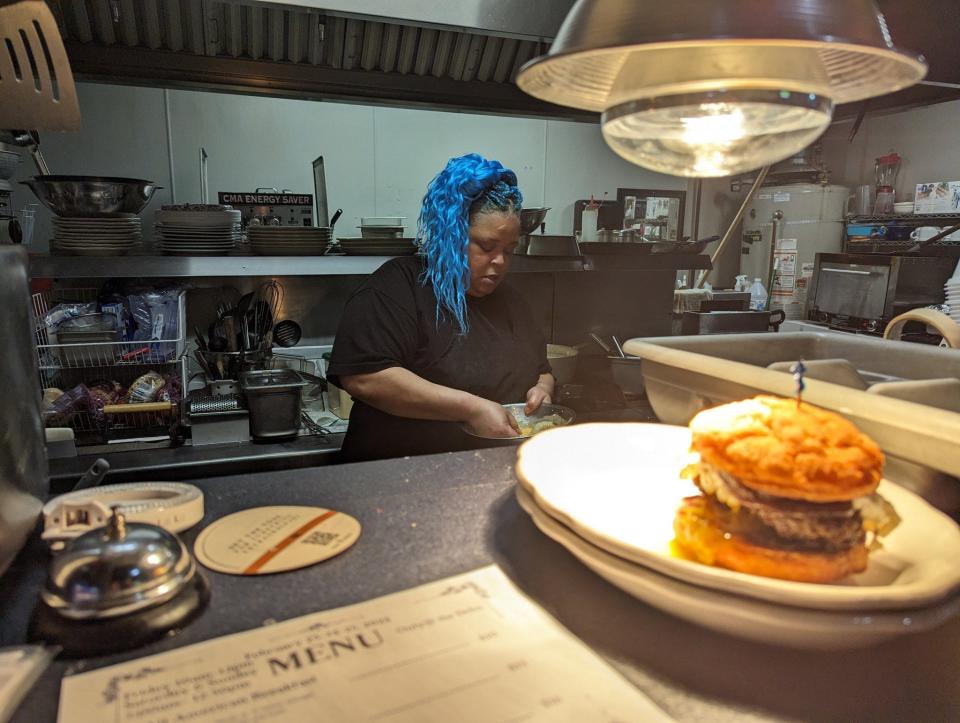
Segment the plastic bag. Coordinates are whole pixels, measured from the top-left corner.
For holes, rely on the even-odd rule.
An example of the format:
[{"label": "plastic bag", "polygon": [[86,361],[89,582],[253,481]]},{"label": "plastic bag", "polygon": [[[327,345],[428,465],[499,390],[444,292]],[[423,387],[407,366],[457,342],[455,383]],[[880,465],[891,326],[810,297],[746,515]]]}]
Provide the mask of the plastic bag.
[{"label": "plastic bag", "polygon": [[127,391],[125,399],[127,403],[135,404],[138,403],[146,403],[155,401],[160,390],[164,386],[165,382],[163,377],[155,371],[151,371],[138,378],[132,383]]},{"label": "plastic bag", "polygon": [[69,303],[59,304],[51,309],[44,315],[43,322],[47,330],[50,343],[56,343],[56,337],[58,328],[63,322],[83,315],[96,313],[98,310],[98,306],[97,302],[86,302],[84,303]]},{"label": "plastic bag", "polygon": [[156,395],[156,401],[178,403],[182,400],[183,396],[181,380],[177,376],[172,376],[167,378],[166,382]]}]

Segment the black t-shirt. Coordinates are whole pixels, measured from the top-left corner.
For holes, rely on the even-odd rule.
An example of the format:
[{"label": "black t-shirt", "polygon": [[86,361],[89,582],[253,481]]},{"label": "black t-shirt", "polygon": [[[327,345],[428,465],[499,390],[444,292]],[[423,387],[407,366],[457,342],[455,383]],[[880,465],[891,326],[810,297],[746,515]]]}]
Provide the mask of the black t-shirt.
[{"label": "black t-shirt", "polygon": [[[494,293],[482,298],[468,297],[468,334],[461,336],[455,322],[443,317],[437,323],[437,302],[431,285],[420,282],[425,262],[417,256],[394,259],[378,269],[348,301],[337,332],[328,373],[329,380],[338,387],[343,376],[377,372],[392,367],[402,367],[431,382],[464,391],[501,403],[520,403],[541,374],[550,372],[545,340],[520,294],[504,282]],[[385,458],[483,447],[483,441],[464,433],[458,423],[418,420],[390,415],[355,399],[342,454],[349,461]]]}]

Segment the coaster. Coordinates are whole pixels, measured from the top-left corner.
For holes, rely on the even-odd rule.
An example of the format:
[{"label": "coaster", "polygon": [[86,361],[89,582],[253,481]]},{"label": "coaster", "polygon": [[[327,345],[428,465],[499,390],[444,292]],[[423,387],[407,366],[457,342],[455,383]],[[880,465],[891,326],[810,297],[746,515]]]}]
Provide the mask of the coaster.
[{"label": "coaster", "polygon": [[249,509],[234,513],[213,522],[200,533],[194,545],[194,552],[198,561],[206,567],[217,572],[239,575],[257,575],[288,571],[316,564],[339,554],[353,545],[360,536],[361,526],[356,519],[344,513],[319,507],[293,506],[270,506]]}]

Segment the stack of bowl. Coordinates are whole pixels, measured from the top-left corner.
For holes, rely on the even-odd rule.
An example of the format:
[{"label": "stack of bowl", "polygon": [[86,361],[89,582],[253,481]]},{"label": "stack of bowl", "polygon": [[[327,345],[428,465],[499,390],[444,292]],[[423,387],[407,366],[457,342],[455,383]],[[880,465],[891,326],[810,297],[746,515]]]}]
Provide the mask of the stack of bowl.
[{"label": "stack of bowl", "polygon": [[139,213],[149,202],[158,188],[153,181],[115,177],[52,175],[40,175],[22,182],[30,187],[39,200],[56,215],[52,248],[53,252],[77,255],[113,256],[126,254],[142,241]]}]

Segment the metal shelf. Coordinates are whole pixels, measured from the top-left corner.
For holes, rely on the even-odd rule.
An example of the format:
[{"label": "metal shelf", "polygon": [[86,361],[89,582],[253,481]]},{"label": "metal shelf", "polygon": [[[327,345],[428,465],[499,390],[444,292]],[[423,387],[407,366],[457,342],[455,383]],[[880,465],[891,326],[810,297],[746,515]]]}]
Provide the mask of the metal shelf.
[{"label": "metal shelf", "polygon": [[[187,257],[165,256],[144,256],[94,257],[37,255],[30,258],[30,273],[32,278],[96,279],[117,278],[156,278],[324,276],[368,275],[394,257],[338,256],[309,257],[221,256]],[[709,255],[652,254],[645,256],[530,257],[519,256],[514,259],[511,271],[517,273],[579,272],[599,268],[623,268],[657,270],[672,270],[709,268]]]},{"label": "metal shelf", "polygon": [[31,256],[30,271],[32,278],[163,278],[281,276],[368,275],[394,257],[350,256],[307,256],[285,257],[250,256],[127,256],[109,257],[53,256]]},{"label": "metal shelf", "polygon": [[869,215],[863,216],[855,215],[846,217],[846,223],[883,223],[906,222],[942,221],[949,220],[960,222],[960,213],[911,214],[879,215]]}]

